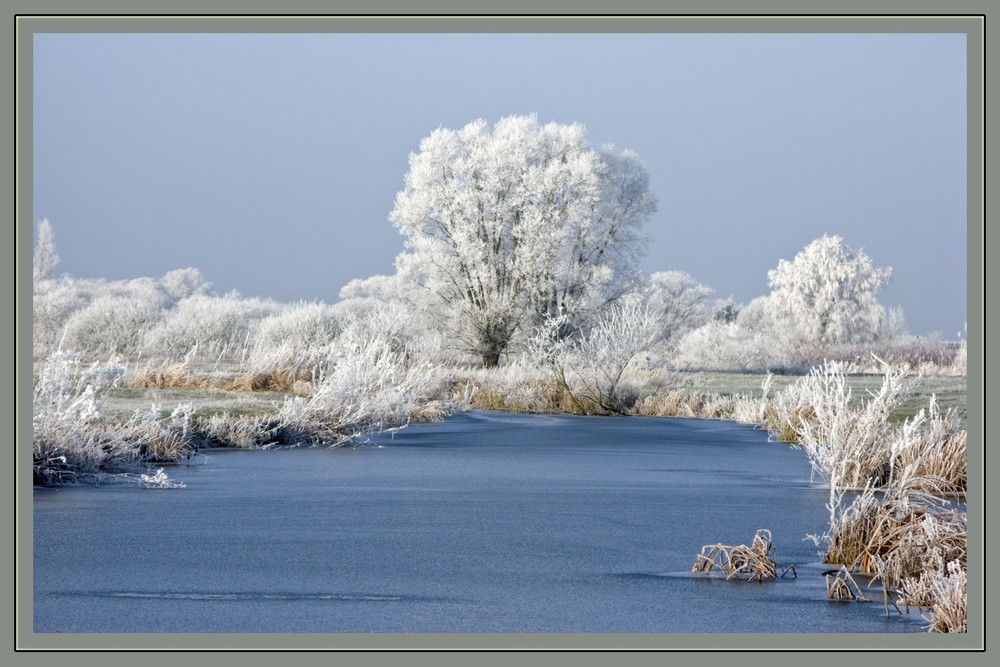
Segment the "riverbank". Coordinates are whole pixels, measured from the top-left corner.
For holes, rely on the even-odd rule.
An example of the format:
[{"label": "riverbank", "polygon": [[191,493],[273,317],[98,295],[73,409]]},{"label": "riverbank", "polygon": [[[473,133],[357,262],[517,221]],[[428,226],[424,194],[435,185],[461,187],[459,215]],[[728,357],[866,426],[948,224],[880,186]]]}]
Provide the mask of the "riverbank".
[{"label": "riverbank", "polygon": [[[964,396],[955,378],[936,379],[930,387],[891,367],[881,376],[849,376],[836,366],[825,366],[799,377],[761,375],[757,392],[729,391],[718,375],[709,377],[719,391],[708,392],[702,375],[633,371],[617,386],[615,398],[622,414],[724,419],[767,427],[771,437],[805,450],[814,474],[829,486],[829,529],[813,539],[827,549],[825,561],[875,576],[903,597],[903,603],[934,608],[932,628],[964,632],[965,574],[967,565],[965,517],[936,501],[944,494],[965,493],[967,466]],[[238,380],[176,372],[159,376],[97,365],[82,370],[72,357],[54,358],[42,369],[36,389],[35,481],[44,485],[123,479],[149,486],[172,486],[162,469],[152,470],[149,465],[183,460],[202,447],[265,448],[278,445],[344,445],[380,432],[473,409],[526,413],[601,412],[603,407],[572,396],[573,387],[544,373],[517,368],[449,370],[431,367],[384,382],[382,370],[367,376],[356,366],[349,376],[316,378],[304,393],[275,391],[274,384],[258,383],[269,392],[235,391]],[[141,411],[133,407],[147,400],[162,401],[165,395],[172,400]],[[865,491],[851,502],[843,501],[846,490]],[[734,385],[746,386],[745,376],[728,375]],[[915,409],[920,390],[928,397],[925,407]],[[941,390],[948,409],[939,407],[934,389]]]}]

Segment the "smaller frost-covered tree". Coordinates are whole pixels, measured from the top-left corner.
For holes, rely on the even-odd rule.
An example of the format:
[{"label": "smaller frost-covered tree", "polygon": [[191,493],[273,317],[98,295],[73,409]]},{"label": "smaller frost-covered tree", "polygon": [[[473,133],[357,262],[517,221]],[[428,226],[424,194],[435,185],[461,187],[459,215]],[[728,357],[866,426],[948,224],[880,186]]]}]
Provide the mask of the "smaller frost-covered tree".
[{"label": "smaller frost-covered tree", "polygon": [[712,305],[711,300],[714,290],[697,282],[692,276],[682,271],[666,271],[650,274],[646,280],[645,291],[650,310],[659,316],[662,327],[662,338],[667,341],[673,341],[692,329],[702,326],[710,319]]},{"label": "smaller frost-covered tree", "polygon": [[772,293],[767,298],[765,311],[773,334],[793,346],[823,347],[835,344],[872,343],[884,334],[887,315],[886,310],[877,300],[877,295],[890,281],[891,268],[877,268],[863,251],[849,248],[840,236],[824,236],[812,242],[791,261],[781,260],[777,268],[768,272]]},{"label": "smaller frost-covered tree", "polygon": [[36,284],[41,281],[52,279],[55,266],[59,263],[59,258],[55,251],[54,233],[48,219],[44,219],[38,223],[37,234],[37,241],[33,257],[33,279]]}]

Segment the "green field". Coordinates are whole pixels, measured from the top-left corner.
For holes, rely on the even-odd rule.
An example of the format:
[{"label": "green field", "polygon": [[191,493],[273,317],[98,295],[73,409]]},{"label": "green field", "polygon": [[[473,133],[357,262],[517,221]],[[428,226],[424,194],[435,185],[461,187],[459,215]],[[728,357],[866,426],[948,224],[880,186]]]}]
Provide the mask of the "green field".
[{"label": "green field", "polygon": [[196,416],[204,416],[227,413],[235,416],[242,415],[258,415],[276,412],[287,394],[276,392],[242,392],[217,389],[143,389],[119,388],[113,390],[102,410],[104,417],[112,419],[125,419],[137,410],[148,410],[152,404],[158,405],[161,417],[166,417],[179,405],[190,403],[194,407]]}]

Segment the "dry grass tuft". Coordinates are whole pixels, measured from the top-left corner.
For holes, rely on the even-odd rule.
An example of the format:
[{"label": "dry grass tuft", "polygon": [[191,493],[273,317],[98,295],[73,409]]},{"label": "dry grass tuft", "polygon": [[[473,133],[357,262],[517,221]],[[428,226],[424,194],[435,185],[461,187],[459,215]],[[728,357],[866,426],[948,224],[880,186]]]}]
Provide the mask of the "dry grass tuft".
[{"label": "dry grass tuft", "polygon": [[715,568],[722,570],[728,580],[745,576],[747,581],[761,581],[778,577],[778,569],[782,568],[782,578],[790,570],[795,576],[795,570],[793,564],[783,568],[772,559],[774,548],[770,531],[766,529],[759,529],[756,534],[751,546],[742,545],[734,546],[719,544],[703,546],[701,553],[697,556],[691,572],[708,574]]},{"label": "dry grass tuft", "polygon": [[870,601],[864,594],[861,588],[846,567],[842,566],[839,570],[826,572],[827,594],[828,599],[839,600],[855,600],[861,602],[866,602]]},{"label": "dry grass tuft", "polygon": [[145,367],[131,374],[125,381],[123,386],[138,389],[203,389],[210,388],[211,384],[207,378],[193,375],[186,363],[180,363],[169,366],[165,365],[159,368]]},{"label": "dry grass tuft", "polygon": [[158,368],[145,367],[131,374],[123,386],[138,389],[169,389],[192,390],[218,389],[228,391],[253,392],[282,392],[302,395],[307,393],[311,376],[291,369],[279,368],[251,371],[238,376],[229,375],[225,376],[197,375],[191,372],[186,362]]},{"label": "dry grass tuft", "polygon": [[[967,555],[967,527],[965,515],[960,512],[916,501],[908,496],[892,496],[879,500],[870,488],[855,500],[833,525],[825,562],[844,564],[861,572],[878,575],[888,588],[900,589],[905,580],[919,577],[923,572],[939,570],[943,563],[957,560],[965,564]],[[926,606],[924,601],[913,598],[914,606]]]},{"label": "dry grass tuft", "polygon": [[947,563],[947,567],[921,578],[927,580],[933,600],[930,613],[928,630],[932,632],[951,633],[967,633],[967,574],[965,566],[957,560]]},{"label": "dry grass tuft", "polygon": [[249,372],[233,380],[227,388],[234,391],[265,392],[291,392],[297,381],[307,381],[308,377],[299,377],[292,371],[285,369],[273,369],[271,370]]},{"label": "dry grass tuft", "polygon": [[886,492],[877,492],[870,486],[843,511],[835,512],[840,506],[840,494],[834,493],[831,502],[831,528],[825,562],[841,564],[853,571],[875,575],[883,584],[887,599],[889,590],[898,592],[901,601],[908,606],[931,608],[933,621],[929,627],[933,631],[964,631],[965,597],[964,577],[967,560],[967,519],[964,513],[931,496],[928,491],[936,482],[925,477],[913,476],[916,463],[906,469],[897,486]]}]

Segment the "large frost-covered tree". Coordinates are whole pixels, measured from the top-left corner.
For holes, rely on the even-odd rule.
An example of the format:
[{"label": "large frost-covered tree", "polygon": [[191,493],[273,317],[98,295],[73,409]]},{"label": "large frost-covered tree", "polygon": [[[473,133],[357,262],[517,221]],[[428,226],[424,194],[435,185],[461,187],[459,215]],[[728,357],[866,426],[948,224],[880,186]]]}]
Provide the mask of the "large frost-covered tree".
[{"label": "large frost-covered tree", "polygon": [[398,195],[389,219],[405,235],[407,250],[396,259],[400,277],[421,288],[424,308],[470,351],[480,356],[486,366],[495,366],[517,333],[539,325],[548,317],[562,317],[574,327],[582,326],[593,312],[626,292],[637,271],[644,220],[656,209],[643,163],[633,151],[616,152],[612,146],[591,148],[582,125],[540,124],[535,115],[506,117],[492,127],[480,119],[459,130],[439,129],[421,141],[419,153],[412,154],[404,188]]},{"label": "large frost-covered tree", "polygon": [[878,339],[886,330],[886,309],[877,301],[877,294],[890,280],[891,268],[877,268],[863,251],[849,248],[840,236],[824,236],[812,242],[791,261],[780,260],[777,268],[768,272],[772,292],[766,300],[766,317],[773,332],[789,343],[822,347],[827,345],[867,343]]}]

